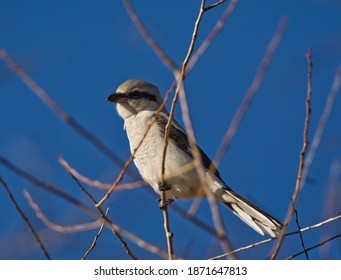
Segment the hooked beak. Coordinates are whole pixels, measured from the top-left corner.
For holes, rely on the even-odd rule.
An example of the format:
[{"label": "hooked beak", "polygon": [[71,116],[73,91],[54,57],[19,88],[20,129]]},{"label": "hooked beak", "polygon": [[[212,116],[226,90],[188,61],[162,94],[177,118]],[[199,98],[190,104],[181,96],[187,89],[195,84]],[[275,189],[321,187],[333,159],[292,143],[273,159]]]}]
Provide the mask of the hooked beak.
[{"label": "hooked beak", "polygon": [[115,93],[111,94],[111,95],[107,97],[106,101],[108,102],[108,101],[116,103],[126,103],[128,99],[128,96],[126,94],[118,93]]}]

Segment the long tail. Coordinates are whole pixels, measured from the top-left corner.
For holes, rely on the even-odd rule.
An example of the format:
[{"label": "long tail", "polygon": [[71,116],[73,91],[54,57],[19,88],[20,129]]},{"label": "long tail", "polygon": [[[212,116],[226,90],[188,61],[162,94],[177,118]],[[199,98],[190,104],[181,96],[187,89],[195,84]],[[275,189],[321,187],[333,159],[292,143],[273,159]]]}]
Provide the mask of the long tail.
[{"label": "long tail", "polygon": [[230,189],[224,184],[223,186],[216,181],[214,183],[215,187],[213,191],[217,199],[223,203],[226,206],[238,217],[261,235],[268,234],[272,237],[275,237],[280,235],[283,226],[280,222],[269,214],[259,208],[236,193]]}]

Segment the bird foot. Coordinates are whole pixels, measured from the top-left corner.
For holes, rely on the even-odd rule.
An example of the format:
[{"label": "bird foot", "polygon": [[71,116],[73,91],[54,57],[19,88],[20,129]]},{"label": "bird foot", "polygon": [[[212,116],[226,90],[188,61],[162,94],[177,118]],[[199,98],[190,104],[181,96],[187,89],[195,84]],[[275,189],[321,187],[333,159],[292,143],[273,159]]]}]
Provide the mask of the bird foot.
[{"label": "bird foot", "polygon": [[171,186],[165,182],[159,182],[158,187],[160,192],[161,191],[166,191],[171,189]]}]

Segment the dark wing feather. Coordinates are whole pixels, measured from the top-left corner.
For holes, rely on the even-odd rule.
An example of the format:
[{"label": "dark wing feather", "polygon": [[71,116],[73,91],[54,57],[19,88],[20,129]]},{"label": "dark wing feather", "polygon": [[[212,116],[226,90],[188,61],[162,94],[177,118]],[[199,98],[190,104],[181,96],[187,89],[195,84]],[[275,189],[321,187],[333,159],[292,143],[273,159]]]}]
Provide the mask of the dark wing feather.
[{"label": "dark wing feather", "polygon": [[[181,147],[189,156],[193,158],[192,151],[188,139],[188,137],[184,129],[174,120],[173,119],[172,124],[169,133],[169,140],[173,142],[177,145]],[[205,168],[209,170],[209,169],[222,181],[223,181],[217,169],[207,155],[203,152],[199,146],[196,147],[200,150],[199,151],[201,156],[202,163]],[[168,116],[165,114],[161,112],[157,118],[157,122],[163,135],[165,134],[165,128],[168,121]]]}]

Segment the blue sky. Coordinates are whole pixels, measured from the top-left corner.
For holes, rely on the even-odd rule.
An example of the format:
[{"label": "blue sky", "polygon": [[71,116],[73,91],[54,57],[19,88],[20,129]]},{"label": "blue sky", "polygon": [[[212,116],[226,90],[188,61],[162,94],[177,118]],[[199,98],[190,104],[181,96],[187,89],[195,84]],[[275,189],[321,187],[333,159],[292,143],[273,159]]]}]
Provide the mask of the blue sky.
[{"label": "blue sky", "polygon": [[[241,1],[225,27],[184,82],[197,142],[210,157],[214,156],[233,116],[251,83],[269,42],[281,17],[288,16],[288,25],[262,86],[246,115],[230,148],[219,168],[222,177],[234,190],[280,219],[284,219],[296,181],[305,114],[305,101],[307,90],[307,66],[305,54],[310,46],[313,54],[313,90],[311,122],[309,140],[313,137],[337,68],[341,63],[341,1],[306,1],[300,0],[264,1]],[[173,76],[144,41],[130,20],[121,1],[42,1],[2,0],[0,7],[0,44],[59,105],[126,161],[130,155],[122,120],[118,117],[112,104],[105,103],[105,99],[125,80],[131,78],[146,80],[158,85],[163,94],[171,86]],[[91,178],[113,183],[121,169],[62,122],[8,69],[4,63],[0,61],[0,155],[41,179],[50,182],[91,205],[75,183],[57,162],[61,154],[79,172]],[[29,190],[44,212],[53,221],[64,226],[92,221],[89,217],[67,202],[35,187],[0,165],[0,174],[8,184],[19,203],[41,236],[53,259],[79,259],[89,247],[97,230],[68,234],[53,232],[38,220],[22,195],[23,188]],[[340,165],[341,147],[341,97],[337,96],[324,136],[297,206],[300,224],[303,228],[340,213],[340,176],[332,196],[331,167]],[[185,57],[201,1],[132,1],[135,9],[155,39],[172,59],[179,65]],[[151,243],[166,249],[162,217],[156,200],[146,190],[140,189],[114,193],[106,204],[110,209],[109,216],[114,222]],[[44,259],[43,255],[4,192],[0,190],[1,211],[0,242],[0,259]],[[218,241],[171,210],[171,226],[174,236],[175,254],[185,258],[204,259],[221,253]],[[226,209],[221,206],[221,213],[234,249],[263,239],[237,219]],[[105,230],[89,258],[98,259],[129,259],[121,245],[109,230]],[[303,234],[307,248],[340,233],[340,223],[335,223]],[[311,259],[341,259],[341,240],[335,240],[326,247],[309,252]],[[198,43],[202,42],[226,7],[225,3],[205,15],[199,32]],[[278,257],[284,258],[302,250],[298,237],[288,237]],[[273,246],[269,244],[239,254],[244,259],[265,259]],[[212,224],[208,205],[204,201],[197,215],[208,224]],[[127,241],[139,258],[148,259],[159,258]],[[98,200],[105,193],[88,187]],[[189,208],[192,201],[177,202],[184,210]],[[176,119],[182,122],[179,107],[176,112]],[[288,231],[296,230],[297,226],[292,222]],[[126,176],[124,181],[132,181]]]}]

